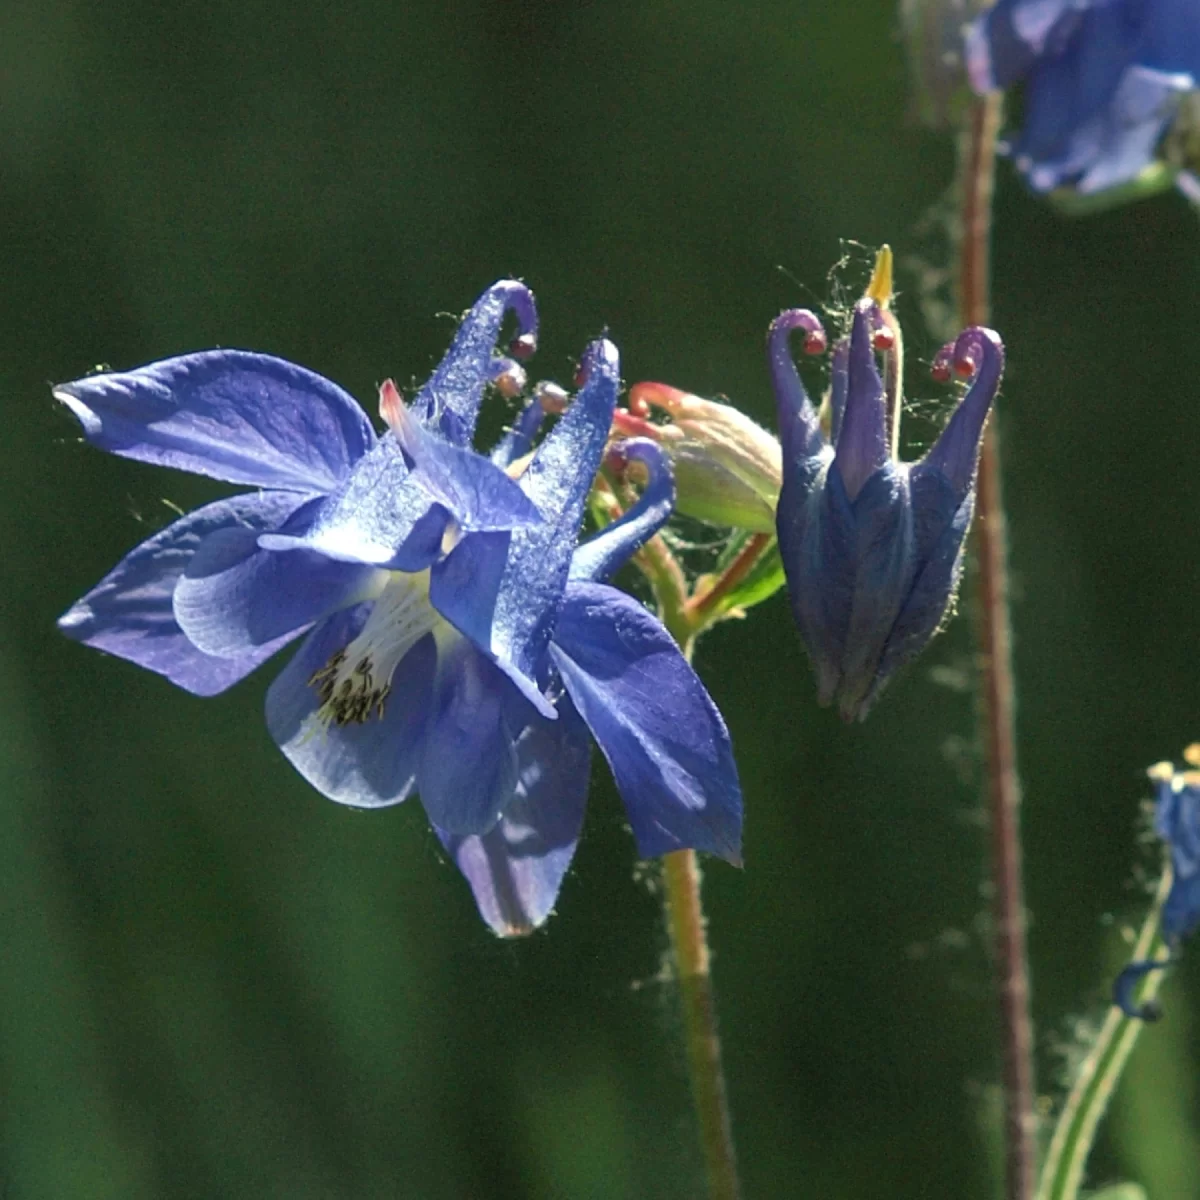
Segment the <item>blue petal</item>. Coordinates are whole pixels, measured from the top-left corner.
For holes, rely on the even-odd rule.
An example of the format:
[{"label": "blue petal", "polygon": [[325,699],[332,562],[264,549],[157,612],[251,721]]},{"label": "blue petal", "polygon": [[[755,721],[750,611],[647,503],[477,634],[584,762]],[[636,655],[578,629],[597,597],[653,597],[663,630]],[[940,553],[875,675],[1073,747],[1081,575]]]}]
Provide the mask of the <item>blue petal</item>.
[{"label": "blue petal", "polygon": [[581,833],[590,778],[590,736],[567,696],[559,700],[559,720],[551,722],[536,720],[523,731],[517,742],[517,789],[499,822],[487,834],[463,836],[435,830],[470,885],[482,918],[501,936],[527,935],[547,918],[555,902]]},{"label": "blue petal", "polygon": [[448,834],[484,834],[494,826],[513,795],[517,780],[516,737],[532,715],[503,673],[468,642],[462,640],[443,650],[418,773],[418,791],[432,824]]},{"label": "blue petal", "polygon": [[465,532],[505,530],[535,524],[540,518],[539,512],[520,487],[502,468],[468,448],[458,447],[428,432],[413,414],[400,403],[395,407],[393,431],[414,481],[424,488],[432,500],[441,503]]},{"label": "blue petal", "polygon": [[340,725],[325,722],[316,716],[321,701],[308,680],[359,633],[371,611],[368,603],[337,613],[317,626],[266,693],[266,718],[269,732],[290,762],[311,785],[332,801],[372,809],[404,801],[413,788],[436,665],[436,648],[429,634],[414,646],[397,667],[382,717],[375,717],[363,723]]},{"label": "blue petal", "polygon": [[609,341],[593,342],[585,358],[586,382],[569,409],[539,447],[519,483],[542,514],[544,522],[506,534],[468,534],[444,561],[434,565],[431,577],[431,602],[445,617],[499,663],[508,674],[528,680],[523,690],[535,685],[570,568],[586,500],[608,436],[619,380],[618,351]]},{"label": "blue petal", "polygon": [[[856,577],[853,604],[846,632],[838,697],[839,711],[845,720],[860,719],[866,716],[868,699],[877,680],[883,652],[911,585],[917,568],[911,503],[906,472],[890,464],[868,480],[854,503]],[[838,471],[836,462],[830,475]]]},{"label": "blue petal", "polygon": [[1144,960],[1132,962],[1121,971],[1114,982],[1112,992],[1112,1003],[1128,1017],[1145,1021],[1157,1021],[1161,1015],[1160,1007],[1155,1000],[1139,1005],[1133,1002],[1133,989],[1146,975],[1158,970],[1163,970],[1173,965],[1173,960]]},{"label": "blue petal", "polygon": [[441,505],[433,503],[427,490],[412,478],[394,435],[389,432],[357,463],[351,474],[321,506],[307,532],[300,536],[269,535],[260,539],[260,547],[273,550],[306,549],[340,561],[375,565],[385,569],[412,572],[422,570],[440,556],[443,536],[451,517]]},{"label": "blue petal", "polygon": [[317,374],[278,358],[241,351],[211,351],[160,361],[126,373],[96,375],[58,386],[53,394],[75,413],[90,444],[118,455],[247,485],[311,492],[330,492],[376,440],[363,411],[343,390]]},{"label": "blue petal", "polygon": [[305,499],[293,493],[278,492],[237,496],[210,504],[187,514],[131,551],[108,575],[60,618],[58,624],[64,635],[158,673],[194,694],[208,696],[220,693],[244,677],[291,638],[286,637],[255,647],[237,658],[215,658],[201,652],[186,638],[175,619],[171,600],[179,578],[201,542],[216,531],[231,529],[265,529],[281,524]]},{"label": "blue petal", "polygon": [[972,327],[960,334],[955,344],[955,358],[960,347],[978,364],[971,386],[933,446],[921,461],[913,467],[914,478],[933,471],[942,474],[955,491],[954,507],[961,503],[970,489],[975,478],[983,429],[999,387],[1004,365],[1004,349],[999,337],[991,330],[980,327]]},{"label": "blue petal", "polygon": [[675,504],[675,482],[667,456],[657,444],[645,437],[619,443],[619,451],[627,460],[642,463],[648,470],[647,482],[637,501],[621,518],[607,526],[574,551],[568,576],[574,580],[606,581],[669,520]]},{"label": "blue petal", "polygon": [[890,632],[876,671],[875,683],[862,703],[860,715],[864,715],[874,703],[891,675],[918,655],[938,631],[957,591],[961,575],[965,540],[975,507],[973,491],[954,509],[956,494],[947,481],[939,476],[917,477],[914,473],[912,480],[915,556],[918,567],[908,594]]},{"label": "blue petal", "polygon": [[776,527],[793,615],[817,675],[819,703],[830,704],[839,686],[848,625],[853,604],[857,569],[854,513],[838,473],[832,467],[833,450],[826,447],[820,457],[785,465],[782,489],[777,511]]},{"label": "blue petal", "polygon": [[547,412],[536,395],[527,405],[511,427],[505,433],[493,449],[490,456],[493,463],[502,468],[506,468],[532,451],[534,439],[540,429]]},{"label": "blue petal", "polygon": [[868,479],[891,459],[886,422],[886,410],[883,384],[876,366],[872,344],[871,319],[876,307],[871,300],[859,301],[854,313],[848,354],[846,396],[836,447],[836,462],[849,497],[853,501]]},{"label": "blue petal", "polygon": [[537,327],[537,315],[533,295],[523,283],[511,280],[502,280],[491,286],[476,302],[464,318],[446,356],[415,399],[414,412],[419,420],[438,431],[452,444],[465,448],[471,443],[484,388],[496,373],[493,352],[506,313],[511,310],[516,314],[525,353],[534,349]]},{"label": "blue petal", "polygon": [[973,84],[978,92],[1005,89],[1022,77],[1035,62],[1045,54],[1060,54],[1068,40],[1079,28],[1088,1],[1072,0],[998,0],[976,22],[967,38],[967,57]]},{"label": "blue petal", "polygon": [[175,619],[188,638],[205,653],[221,657],[237,657],[284,635],[293,636],[331,612],[365,599],[381,573],[374,568],[332,560],[312,551],[278,552],[259,548],[259,531],[248,527],[220,530],[203,539],[175,587],[173,603]]},{"label": "blue petal", "polygon": [[569,693],[608,761],[627,810],[641,856],[650,857],[685,848],[704,850],[739,864],[743,804],[727,728],[705,688],[661,623],[632,598],[604,584],[569,583],[551,654]]},{"label": "blue petal", "polygon": [[785,472],[791,463],[816,459],[826,450],[827,442],[821,430],[819,417],[808,396],[791,355],[791,336],[798,331],[810,334],[820,330],[820,324],[812,312],[794,309],[783,312],[773,321],[768,334],[767,349],[768,365],[777,402],[777,420]]},{"label": "blue petal", "polygon": [[830,440],[835,446],[841,434],[842,423],[845,411],[849,382],[849,339],[839,339],[832,351],[830,365]]}]

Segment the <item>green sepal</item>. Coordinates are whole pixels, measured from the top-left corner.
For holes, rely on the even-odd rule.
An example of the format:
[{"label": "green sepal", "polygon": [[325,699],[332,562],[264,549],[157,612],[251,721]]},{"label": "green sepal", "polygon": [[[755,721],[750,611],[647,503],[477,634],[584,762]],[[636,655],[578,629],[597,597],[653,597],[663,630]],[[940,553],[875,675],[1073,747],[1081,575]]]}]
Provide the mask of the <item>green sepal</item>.
[{"label": "green sepal", "polygon": [[1146,167],[1134,180],[1095,193],[1081,194],[1069,188],[1061,188],[1049,193],[1047,198],[1053,207],[1066,216],[1088,216],[1107,211],[1166,191],[1174,186],[1177,172],[1173,167],[1165,163],[1159,162]]},{"label": "green sepal", "polygon": [[1148,1193],[1139,1185],[1132,1183],[1124,1183],[1108,1187],[1101,1191],[1092,1194],[1089,1200],[1148,1200]]}]

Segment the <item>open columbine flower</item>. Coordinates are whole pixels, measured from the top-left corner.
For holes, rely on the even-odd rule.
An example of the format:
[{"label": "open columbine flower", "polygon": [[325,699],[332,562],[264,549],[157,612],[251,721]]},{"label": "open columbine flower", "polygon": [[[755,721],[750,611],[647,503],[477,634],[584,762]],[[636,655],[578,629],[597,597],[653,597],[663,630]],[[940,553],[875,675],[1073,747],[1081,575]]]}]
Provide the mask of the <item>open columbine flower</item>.
[{"label": "open columbine flower", "polygon": [[818,318],[807,310],[786,310],[771,324],[767,353],[776,391],[783,456],[783,484],[777,511],[777,531],[794,616],[817,675],[820,703],[836,702],[845,720],[863,719],[894,672],[919,654],[940,626],[952,602],[960,576],[964,541],[973,513],[977,461],[982,432],[1003,371],[1003,348],[995,332],[977,327],[968,329],[934,361],[935,375],[948,379],[951,367],[975,379],[931,450],[916,464],[896,459],[900,402],[892,380],[885,391],[874,353],[896,347],[895,321],[870,297],[856,304],[849,339],[834,347],[828,435],[807,395],[790,353],[790,334],[802,330],[807,352],[821,352],[827,343]]},{"label": "open columbine flower", "polygon": [[617,350],[605,340],[589,347],[577,401],[534,450],[541,405],[532,404],[488,460],[470,449],[482,394],[489,380],[511,392],[524,381],[518,364],[493,352],[504,315],[512,308],[521,327],[513,352],[532,352],[537,330],[532,294],[509,280],[489,289],[466,317],[446,358],[408,409],[390,382],[381,388],[381,412],[390,430],[378,441],[358,406],[331,382],[282,360],[236,351],[190,355],[120,374],[92,376],[55,389],[80,419],[89,442],[116,453],[261,488],[191,512],[137,548],[59,621],[68,636],[131,660],[202,696],[223,691],[296,636],[309,636],[267,693],[268,729],[296,768],[327,797],[363,808],[395,804],[416,790],[441,838],[471,883],[484,918],[501,933],[526,933],[548,915],[578,839],[587,789],[591,729],[612,767],[643,855],[692,846],[738,860],[741,800],[727,732],[703,686],[655,618],[602,580],[667,519],[674,495],[669,473],[654,446],[632,446],[651,479],[636,510],[577,549],[583,502],[607,438],[618,386]]},{"label": "open columbine flower", "polygon": [[1136,1005],[1133,1000],[1133,990],[1138,980],[1151,971],[1163,969],[1174,961],[1183,942],[1200,924],[1200,745],[1191,745],[1183,754],[1192,769],[1178,772],[1170,762],[1158,763],[1147,771],[1156,788],[1155,831],[1169,850],[1171,865],[1170,889],[1160,915],[1161,935],[1170,953],[1169,959],[1153,959],[1132,963],[1121,972],[1114,984],[1113,1001],[1127,1015],[1146,1020],[1156,1019],[1160,1013],[1156,1004]]},{"label": "open columbine flower", "polygon": [[1131,181],[1153,162],[1161,138],[1177,114],[1182,96],[1200,86],[1200,5],[1194,0],[999,0],[968,28],[965,58],[973,87],[980,93],[1025,81],[1024,126],[1012,146],[1015,163],[1035,190],[1044,192],[1067,185],[1088,194]]}]

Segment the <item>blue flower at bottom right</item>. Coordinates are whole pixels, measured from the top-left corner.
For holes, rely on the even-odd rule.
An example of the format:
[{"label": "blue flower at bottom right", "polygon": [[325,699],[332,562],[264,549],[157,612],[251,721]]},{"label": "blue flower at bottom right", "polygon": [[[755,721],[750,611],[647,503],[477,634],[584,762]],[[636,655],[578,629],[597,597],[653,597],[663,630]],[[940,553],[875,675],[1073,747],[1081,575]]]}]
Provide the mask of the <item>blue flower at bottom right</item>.
[{"label": "blue flower at bottom right", "polygon": [[1137,1005],[1132,998],[1133,989],[1138,980],[1151,971],[1165,967],[1173,961],[1183,940],[1200,925],[1200,768],[1200,743],[1186,749],[1183,756],[1194,769],[1178,772],[1170,762],[1159,763],[1149,769],[1148,774],[1156,788],[1154,830],[1168,848],[1171,864],[1171,886],[1160,916],[1161,935],[1171,954],[1171,959],[1136,961],[1124,969],[1114,983],[1113,1001],[1127,1015],[1143,1019],[1154,1019],[1159,1015],[1156,1005]]}]

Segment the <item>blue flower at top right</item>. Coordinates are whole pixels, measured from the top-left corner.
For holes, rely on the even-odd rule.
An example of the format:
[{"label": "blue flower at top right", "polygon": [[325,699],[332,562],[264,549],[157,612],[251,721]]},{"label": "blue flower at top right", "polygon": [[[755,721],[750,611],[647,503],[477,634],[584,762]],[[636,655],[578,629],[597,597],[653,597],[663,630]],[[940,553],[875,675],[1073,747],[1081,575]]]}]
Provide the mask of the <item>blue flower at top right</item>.
[{"label": "blue flower at top right", "polygon": [[974,91],[983,93],[1024,82],[1024,125],[1010,146],[1014,162],[1034,191],[1047,192],[1064,186],[1089,194],[1131,182],[1153,162],[1161,140],[1177,114],[1184,95],[1200,87],[1200,4],[1195,0],[999,0],[966,29],[966,63]]}]

